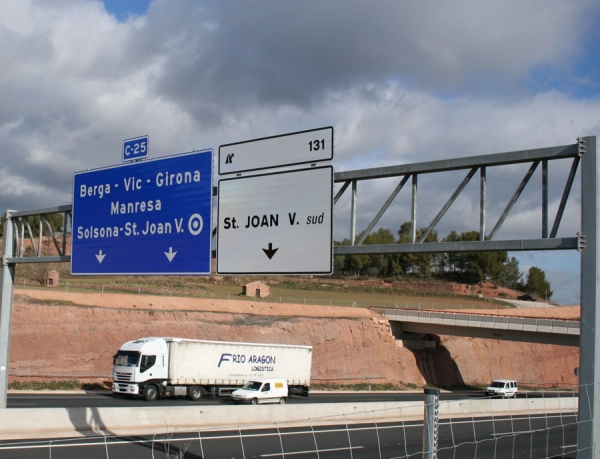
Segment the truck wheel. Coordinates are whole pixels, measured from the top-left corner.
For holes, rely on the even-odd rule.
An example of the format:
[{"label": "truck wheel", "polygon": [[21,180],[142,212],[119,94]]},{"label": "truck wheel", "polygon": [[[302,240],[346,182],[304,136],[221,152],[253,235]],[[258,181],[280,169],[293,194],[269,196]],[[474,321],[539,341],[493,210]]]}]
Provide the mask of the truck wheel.
[{"label": "truck wheel", "polygon": [[190,388],[189,392],[189,396],[192,401],[196,401],[200,400],[203,396],[203,392],[204,392],[202,388],[198,386],[194,386]]},{"label": "truck wheel", "polygon": [[257,398],[253,398],[251,401],[252,406],[253,405],[257,405],[258,403],[258,402]]},{"label": "truck wheel", "polygon": [[284,404],[286,403],[286,399],[287,398],[283,397],[279,399],[279,404]]},{"label": "truck wheel", "polygon": [[145,386],[143,393],[144,398],[148,401],[155,401],[158,397],[159,394],[156,386],[151,384],[152,385],[149,385]]}]

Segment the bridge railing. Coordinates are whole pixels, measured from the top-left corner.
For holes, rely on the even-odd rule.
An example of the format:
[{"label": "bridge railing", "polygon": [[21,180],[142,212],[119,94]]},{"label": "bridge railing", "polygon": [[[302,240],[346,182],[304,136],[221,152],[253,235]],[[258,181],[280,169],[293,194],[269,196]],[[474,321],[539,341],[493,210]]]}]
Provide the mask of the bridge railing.
[{"label": "bridge railing", "polygon": [[456,326],[510,330],[575,335],[580,335],[580,322],[576,320],[535,318],[514,316],[453,312],[439,312],[390,308],[372,308],[388,320]]}]

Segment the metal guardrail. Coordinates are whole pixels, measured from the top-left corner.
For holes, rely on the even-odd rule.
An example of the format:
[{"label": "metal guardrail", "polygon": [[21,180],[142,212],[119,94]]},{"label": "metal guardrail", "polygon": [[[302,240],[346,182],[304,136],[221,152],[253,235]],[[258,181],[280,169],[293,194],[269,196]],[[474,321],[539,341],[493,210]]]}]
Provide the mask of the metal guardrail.
[{"label": "metal guardrail", "polygon": [[386,319],[406,322],[423,323],[453,326],[481,328],[547,333],[570,335],[580,335],[580,322],[576,320],[560,320],[537,318],[530,318],[510,316],[500,316],[466,313],[432,312],[428,311],[381,308],[371,308],[383,315]]}]

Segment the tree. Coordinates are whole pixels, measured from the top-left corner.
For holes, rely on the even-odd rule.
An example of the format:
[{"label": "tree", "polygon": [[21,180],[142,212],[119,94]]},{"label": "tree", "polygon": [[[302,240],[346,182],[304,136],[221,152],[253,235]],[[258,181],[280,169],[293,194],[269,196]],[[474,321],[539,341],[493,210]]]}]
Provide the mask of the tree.
[{"label": "tree", "polygon": [[522,285],[522,273],[519,269],[519,261],[514,257],[512,257],[504,263],[504,271],[500,275],[497,280],[500,285],[516,290],[520,289]]},{"label": "tree", "polygon": [[[405,273],[410,272],[417,272],[421,274],[430,275],[432,268],[432,264],[434,260],[434,254],[430,253],[407,253],[399,255],[399,263]],[[398,243],[410,243],[411,238],[412,226],[411,222],[404,222],[398,231]],[[433,230],[427,236],[424,241],[425,243],[438,242],[438,235],[437,231]],[[426,228],[421,228],[416,231],[416,240],[419,240],[421,236],[425,233]]]},{"label": "tree", "polygon": [[[507,251],[494,251],[492,252],[460,252],[451,257],[448,255],[446,263],[451,263],[452,268],[464,274],[469,281],[480,283],[487,279],[497,280],[501,276],[505,269],[504,265],[508,258]],[[445,240],[458,241],[480,241],[480,234],[478,231],[468,231],[458,235],[453,231]]]},{"label": "tree", "polygon": [[[386,277],[392,275],[394,272],[394,263],[393,263],[395,255],[391,254],[371,254],[368,262],[365,267],[368,274],[374,276]],[[395,243],[395,238],[392,232],[386,228],[379,228],[376,232],[368,234],[363,243],[364,245],[383,244],[391,244]]]},{"label": "tree", "polygon": [[542,298],[550,299],[553,293],[553,292],[550,288],[550,283],[546,280],[545,276],[545,272],[535,266],[531,267],[528,273],[524,290],[526,293],[530,293],[538,296]]},{"label": "tree", "polygon": [[[344,256],[336,256],[334,261],[334,265],[335,269],[340,271],[343,273],[351,273],[355,275],[360,275],[363,271],[369,260],[370,255],[346,255]],[[335,242],[336,245],[350,245],[350,240],[346,238],[341,242]]]},{"label": "tree", "polygon": [[[343,255],[335,255],[334,258],[334,274],[339,275],[343,274],[344,270],[345,256]],[[349,245],[344,242],[349,242],[347,239],[341,242],[337,241],[334,241],[334,246],[347,245]]]},{"label": "tree", "polygon": [[[440,269],[443,272],[455,272],[459,271],[460,254],[454,252],[442,254],[441,264]],[[453,231],[441,241],[446,242],[456,242],[461,241],[461,236],[455,231]]]}]

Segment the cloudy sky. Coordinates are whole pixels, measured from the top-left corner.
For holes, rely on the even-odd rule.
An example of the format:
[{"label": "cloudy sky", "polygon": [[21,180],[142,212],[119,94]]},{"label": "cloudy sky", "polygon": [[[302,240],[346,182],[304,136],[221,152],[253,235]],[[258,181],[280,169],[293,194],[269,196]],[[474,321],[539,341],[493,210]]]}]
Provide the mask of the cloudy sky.
[{"label": "cloudy sky", "polygon": [[[22,210],[71,203],[73,172],[121,163],[123,139],[149,134],[151,157],[160,157],[250,139],[327,126],[335,129],[335,169],[340,171],[576,143],[577,136],[600,135],[600,2],[589,0],[418,1],[408,0],[308,0],[289,2],[278,0],[233,1],[165,0],[1,0],[0,25],[0,207]],[[517,253],[523,272],[533,265],[544,269],[555,293],[553,299],[563,304],[579,303],[579,257],[578,253]],[[496,239],[541,237],[541,178],[538,170]],[[420,178],[418,226],[427,226],[465,174]],[[441,238],[451,232],[478,229],[478,190],[474,182],[437,227]],[[515,166],[502,171],[489,171],[488,221],[495,222],[526,171]],[[363,230],[398,182],[382,180],[359,186],[358,227]],[[403,190],[381,224],[395,232],[410,216],[410,196]],[[555,213],[570,163],[551,164],[550,212]],[[579,186],[575,189],[558,236],[573,237],[579,228]],[[344,196],[335,208],[335,240],[349,236],[349,199]]]}]

